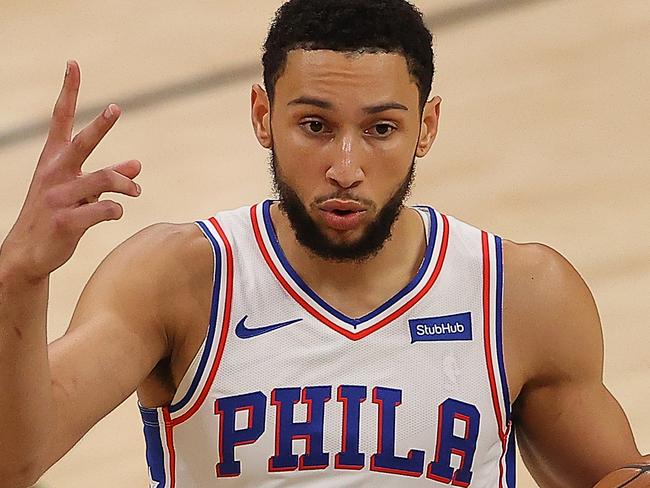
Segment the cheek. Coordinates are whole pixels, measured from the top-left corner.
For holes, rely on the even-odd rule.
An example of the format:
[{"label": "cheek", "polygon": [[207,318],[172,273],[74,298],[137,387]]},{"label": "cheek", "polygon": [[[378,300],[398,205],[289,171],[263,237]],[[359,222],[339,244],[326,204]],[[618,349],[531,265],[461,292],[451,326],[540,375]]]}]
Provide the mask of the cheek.
[{"label": "cheek", "polygon": [[321,146],[307,139],[296,130],[292,130],[285,127],[279,126],[274,135],[274,150],[282,172],[286,180],[296,189],[316,183],[318,175],[324,175],[327,169],[327,159]]},{"label": "cheek", "polygon": [[306,160],[312,151],[313,153],[313,144],[309,143],[299,129],[296,128],[290,119],[289,121],[280,121],[273,124],[274,140],[274,149],[284,164],[286,160]]},{"label": "cheek", "polygon": [[369,179],[376,181],[378,185],[389,188],[395,185],[395,181],[400,181],[406,176],[412,163],[415,150],[416,141],[410,137],[406,137],[402,133],[400,137],[396,137],[391,140],[376,144],[369,148],[369,152],[366,159],[369,163],[365,165],[364,172]]},{"label": "cheek", "polygon": [[284,138],[274,138],[274,150],[276,157],[276,162],[283,181],[293,189],[298,194],[301,199],[309,198],[310,192],[314,190],[320,183],[323,178],[324,172],[320,164],[318,164],[312,151],[300,144],[293,143],[290,139],[285,136]]}]

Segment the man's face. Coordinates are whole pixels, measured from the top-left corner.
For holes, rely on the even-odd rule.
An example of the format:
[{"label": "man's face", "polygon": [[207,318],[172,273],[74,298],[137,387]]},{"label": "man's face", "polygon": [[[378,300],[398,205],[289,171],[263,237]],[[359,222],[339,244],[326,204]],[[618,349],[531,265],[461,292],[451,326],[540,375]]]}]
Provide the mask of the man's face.
[{"label": "man's face", "polygon": [[296,50],[289,53],[285,70],[276,83],[275,94],[270,120],[273,143],[271,160],[275,186],[279,196],[281,209],[286,214],[299,242],[317,255],[328,259],[361,261],[376,254],[390,236],[391,229],[401,210],[403,202],[408,194],[414,171],[414,162],[420,130],[419,90],[409,74],[405,58],[398,54],[350,54],[324,50],[312,51]]}]

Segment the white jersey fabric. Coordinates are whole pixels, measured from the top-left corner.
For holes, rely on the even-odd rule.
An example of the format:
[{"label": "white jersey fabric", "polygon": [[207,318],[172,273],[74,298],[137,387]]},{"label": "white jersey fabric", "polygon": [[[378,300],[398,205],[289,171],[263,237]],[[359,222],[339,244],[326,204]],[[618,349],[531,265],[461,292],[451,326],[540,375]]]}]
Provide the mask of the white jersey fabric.
[{"label": "white jersey fabric", "polygon": [[514,439],[502,347],[502,240],[424,205],[414,207],[423,219],[427,240],[426,252],[418,273],[404,289],[371,313],[359,318],[348,317],[324,301],[299,277],[282,252],[270,216],[271,200],[253,206],[222,212],[209,219],[197,222],[214,249],[214,282],[212,308],[207,336],[179,387],[171,406],[154,409],[142,408],[151,486],[160,488],[225,487],[439,487],[448,485],[477,488],[514,487]]}]

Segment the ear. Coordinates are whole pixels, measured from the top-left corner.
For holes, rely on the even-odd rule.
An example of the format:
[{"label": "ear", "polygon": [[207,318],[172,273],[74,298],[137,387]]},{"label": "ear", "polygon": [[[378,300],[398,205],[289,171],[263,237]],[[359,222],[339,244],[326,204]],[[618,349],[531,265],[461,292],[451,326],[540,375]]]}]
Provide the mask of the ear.
[{"label": "ear", "polygon": [[424,157],[429,151],[437,135],[440,113],[441,98],[439,96],[435,96],[425,104],[423,111],[419,138],[416,153],[416,157],[420,158]]},{"label": "ear", "polygon": [[258,83],[252,86],[251,95],[251,118],[255,134],[259,142],[264,148],[269,149],[272,147],[272,140],[270,116],[270,104],[268,96],[266,92]]}]

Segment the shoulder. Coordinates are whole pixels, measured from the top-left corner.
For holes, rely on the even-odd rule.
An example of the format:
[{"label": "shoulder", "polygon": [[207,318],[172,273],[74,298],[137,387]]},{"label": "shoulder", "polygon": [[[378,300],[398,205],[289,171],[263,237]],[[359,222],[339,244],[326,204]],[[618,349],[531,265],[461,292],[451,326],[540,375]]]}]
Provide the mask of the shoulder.
[{"label": "shoulder", "polygon": [[529,292],[534,292],[536,297],[542,294],[548,298],[560,299],[568,292],[574,295],[586,291],[586,285],[577,271],[567,259],[554,249],[546,245],[538,243],[517,243],[504,239],[503,246],[504,271],[509,279],[520,287],[524,287]]},{"label": "shoulder", "polygon": [[504,281],[504,329],[518,362],[523,368],[522,376],[527,380],[551,380],[564,379],[572,375],[598,375],[602,366],[602,334],[597,309],[591,292],[578,272],[567,259],[550,247],[539,243],[520,244],[503,239]]},{"label": "shoulder", "polygon": [[189,295],[199,286],[201,290],[210,286],[213,271],[211,246],[195,223],[180,224],[158,223],[141,230],[115,248],[103,261],[94,273],[84,291],[85,295],[96,303],[100,300],[108,306],[115,308],[117,302],[121,303],[121,309],[127,314],[129,308],[141,312],[146,308],[160,317],[174,312],[173,303],[180,309],[185,302],[182,298]]},{"label": "shoulder", "polygon": [[590,309],[595,305],[590,291],[582,277],[569,261],[557,251],[546,245],[538,243],[526,243],[522,244],[507,240],[503,240],[504,281],[508,279],[508,291],[509,305],[514,306],[525,305],[528,310],[547,311],[534,316],[542,320],[549,318],[550,306],[564,312],[571,310],[578,311],[582,308]]},{"label": "shoulder", "polygon": [[168,223],[157,223],[142,230],[132,236],[121,244],[110,253],[105,260],[115,267],[128,269],[133,272],[138,271],[152,273],[156,276],[163,274],[175,275],[179,273],[184,274],[192,271],[197,261],[201,263],[211,259],[211,248],[198,226],[193,223],[174,224]]},{"label": "shoulder", "polygon": [[169,223],[156,223],[141,230],[119,245],[113,252],[121,257],[130,257],[136,255],[146,255],[154,258],[163,256],[168,257],[194,249],[202,246],[204,240],[202,232],[195,223],[183,223],[179,224]]}]

